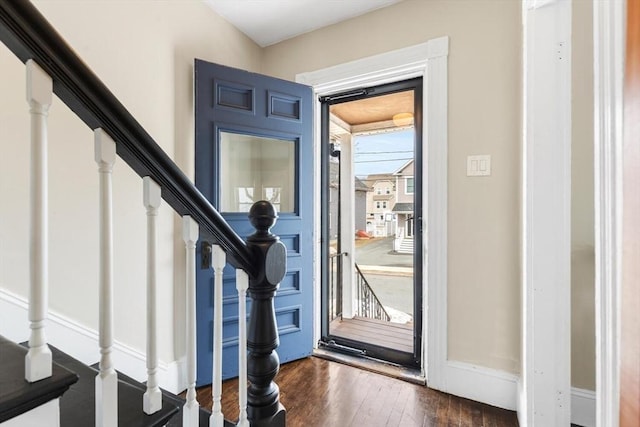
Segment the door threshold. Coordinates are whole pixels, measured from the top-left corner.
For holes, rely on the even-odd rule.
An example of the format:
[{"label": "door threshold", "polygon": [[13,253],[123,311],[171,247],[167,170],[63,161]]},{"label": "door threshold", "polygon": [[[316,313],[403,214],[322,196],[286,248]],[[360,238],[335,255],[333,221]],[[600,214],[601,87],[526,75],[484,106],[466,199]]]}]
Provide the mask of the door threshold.
[{"label": "door threshold", "polygon": [[404,367],[399,365],[365,356],[359,356],[347,354],[322,348],[316,348],[313,352],[313,356],[336,362],[399,379],[412,383],[420,385],[426,385],[426,379],[418,369]]}]

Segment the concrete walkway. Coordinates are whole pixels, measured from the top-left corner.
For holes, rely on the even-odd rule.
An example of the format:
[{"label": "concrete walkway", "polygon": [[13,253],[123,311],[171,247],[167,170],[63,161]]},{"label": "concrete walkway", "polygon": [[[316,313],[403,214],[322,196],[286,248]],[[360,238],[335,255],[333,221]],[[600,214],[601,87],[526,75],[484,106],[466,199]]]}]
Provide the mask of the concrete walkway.
[{"label": "concrete walkway", "polygon": [[413,315],[413,254],[399,254],[393,253],[393,237],[364,240],[357,240],[355,258],[357,264],[373,290],[383,305],[410,315]]}]

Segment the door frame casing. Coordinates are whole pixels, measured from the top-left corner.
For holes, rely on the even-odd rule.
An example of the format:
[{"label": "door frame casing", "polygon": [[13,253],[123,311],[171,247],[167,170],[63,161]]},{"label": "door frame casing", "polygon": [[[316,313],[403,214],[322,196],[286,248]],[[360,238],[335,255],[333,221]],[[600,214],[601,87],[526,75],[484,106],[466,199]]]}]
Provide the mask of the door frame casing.
[{"label": "door frame casing", "polygon": [[315,125],[314,152],[314,199],[315,203],[314,248],[314,343],[320,339],[321,267],[320,197],[321,191],[320,175],[321,111],[320,97],[361,87],[370,87],[419,77],[423,78],[423,145],[422,160],[424,165],[423,206],[423,249],[422,253],[423,285],[426,289],[422,298],[423,315],[421,360],[422,372],[431,388],[446,390],[447,336],[447,233],[448,91],[448,69],[449,37],[443,36],[421,44],[327,68],[297,75],[296,81],[313,87],[316,100],[314,104]]},{"label": "door frame casing", "polygon": [[545,425],[565,426],[571,423],[571,140],[571,57],[572,4],[570,0],[522,0],[523,36],[522,132],[521,211],[521,268],[522,272],[521,315],[521,376],[518,386],[518,420],[522,427]]},{"label": "door frame casing", "polygon": [[619,422],[620,387],[619,357],[621,300],[620,296],[622,279],[621,275],[622,251],[622,194],[623,96],[626,15],[625,2],[604,2],[593,0],[594,28],[594,132],[595,204],[596,334],[596,424],[600,426],[617,426]]}]

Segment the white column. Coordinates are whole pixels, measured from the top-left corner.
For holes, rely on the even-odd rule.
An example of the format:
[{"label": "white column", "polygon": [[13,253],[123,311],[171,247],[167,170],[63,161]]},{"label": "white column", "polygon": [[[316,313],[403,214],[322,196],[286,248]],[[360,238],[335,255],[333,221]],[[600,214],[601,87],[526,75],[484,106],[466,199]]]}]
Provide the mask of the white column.
[{"label": "white column", "polygon": [[222,314],[223,306],[222,302],[223,292],[223,270],[226,263],[226,255],[223,249],[217,245],[212,245],[212,265],[214,272],[214,293],[213,342],[213,359],[212,390],[213,406],[210,418],[210,427],[224,427],[224,418],[221,405],[222,385],[222,326],[223,318]]},{"label": "white column", "polygon": [[143,178],[143,203],[146,209],[147,219],[147,342],[146,351],[148,380],[147,381],[147,389],[143,397],[143,409],[146,414],[152,414],[162,409],[162,394],[158,385],[157,370],[158,363],[157,348],[157,309],[156,278],[156,252],[157,230],[156,219],[161,201],[161,187],[148,176]]},{"label": "white column", "polygon": [[113,338],[113,224],[112,201],[112,172],[116,154],[116,144],[102,129],[96,129],[94,133],[95,139],[95,160],[98,164],[100,185],[99,221],[100,235],[99,312],[99,341],[101,357],[99,364],[99,371],[95,381],[96,427],[114,427],[118,426],[117,407],[117,374],[113,366],[112,356]]},{"label": "white column", "polygon": [[48,304],[48,232],[47,167],[47,114],[52,101],[52,80],[32,59],[26,63],[27,77],[27,100],[30,106],[31,124],[31,189],[30,193],[31,207],[30,240],[30,278],[29,319],[31,331],[29,341],[29,348],[25,361],[25,377],[27,381],[34,382],[52,375],[52,354],[47,344],[44,330]]},{"label": "white column", "polygon": [[239,399],[239,419],[237,425],[239,427],[249,427],[249,422],[247,416],[247,334],[246,311],[246,295],[248,288],[248,276],[246,272],[240,269],[236,269],[236,286],[238,294],[239,342],[239,389],[238,393]]},{"label": "white column", "polygon": [[569,426],[571,419],[571,364],[571,168],[571,20],[572,6],[570,0],[524,0],[523,5],[524,43],[523,117],[522,242],[522,377],[518,413],[521,426]]},{"label": "white column", "polygon": [[342,299],[342,311],[343,317],[348,319],[354,317],[354,309],[357,297],[355,293],[355,240],[354,236],[355,230],[355,202],[354,179],[353,148],[353,142],[351,134],[344,134],[341,139],[340,168],[340,202],[341,206],[340,213],[340,227],[341,251],[349,254],[342,257],[343,262],[342,275],[343,298]]},{"label": "white column", "polygon": [[196,392],[195,388],[196,378],[196,303],[195,252],[196,246],[199,235],[199,231],[198,224],[189,216],[183,216],[183,239],[185,243],[186,257],[186,344],[187,370],[187,387],[186,402],[183,408],[183,427],[199,427],[199,404],[196,398]]}]

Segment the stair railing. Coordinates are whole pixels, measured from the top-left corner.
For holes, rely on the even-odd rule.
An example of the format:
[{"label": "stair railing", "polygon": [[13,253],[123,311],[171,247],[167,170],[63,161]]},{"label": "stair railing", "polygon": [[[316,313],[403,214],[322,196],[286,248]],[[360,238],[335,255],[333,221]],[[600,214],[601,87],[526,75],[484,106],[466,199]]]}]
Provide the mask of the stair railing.
[{"label": "stair railing", "polygon": [[354,262],[356,270],[356,296],[357,300],[356,309],[356,315],[362,317],[386,321],[390,321],[391,317],[384,307],[375,293],[369,284],[366,278],[360,269]]},{"label": "stair railing", "polygon": [[150,414],[160,410],[162,403],[157,377],[156,264],[156,215],[162,199],[182,217],[187,266],[186,270],[187,320],[187,400],[183,413],[183,426],[198,426],[198,404],[195,391],[196,356],[195,323],[195,249],[198,239],[212,243],[212,249],[216,299],[214,329],[213,409],[210,426],[224,426],[224,417],[221,410],[222,270],[226,262],[237,269],[237,287],[240,304],[240,319],[246,318],[245,294],[248,290],[252,300],[248,329],[245,322],[240,322],[240,418],[237,425],[285,426],[285,411],[279,401],[278,389],[273,380],[278,370],[277,346],[278,339],[273,300],[277,288],[286,271],[286,248],[270,230],[277,218],[275,208],[268,202],[256,202],[248,214],[256,232],[244,242],[231,228],[217,211],[101,81],[92,72],[32,4],[25,0],[0,1],[0,40],[27,66],[27,92],[31,115],[31,223],[30,252],[31,275],[29,309],[31,333],[25,365],[25,378],[31,382],[51,376],[51,353],[44,336],[48,297],[47,276],[47,124],[46,119],[53,92],[94,132],[95,159],[98,165],[100,203],[99,342],[101,355],[96,383],[96,426],[117,426],[117,374],[111,356],[113,348],[113,253],[112,170],[118,156],[143,179],[143,202],[147,215],[147,361],[148,381],[142,404],[145,413]]}]

